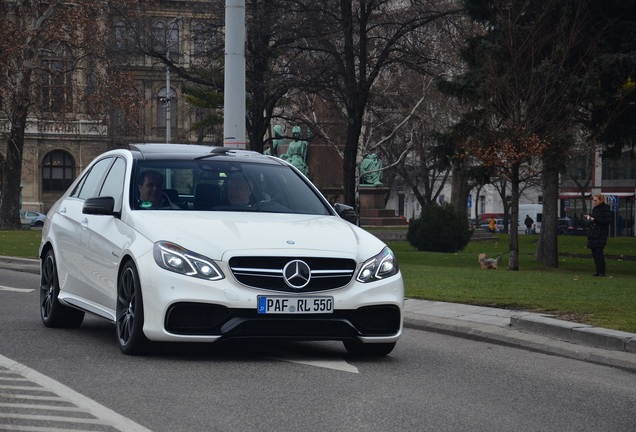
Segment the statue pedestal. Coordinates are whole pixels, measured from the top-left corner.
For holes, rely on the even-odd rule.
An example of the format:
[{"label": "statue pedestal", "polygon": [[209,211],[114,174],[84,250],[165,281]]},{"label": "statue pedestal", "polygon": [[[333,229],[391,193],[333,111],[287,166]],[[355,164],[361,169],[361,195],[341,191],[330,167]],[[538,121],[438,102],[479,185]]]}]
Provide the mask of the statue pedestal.
[{"label": "statue pedestal", "polygon": [[375,226],[402,226],[408,224],[404,218],[395,216],[394,210],[385,208],[385,196],[389,192],[389,188],[385,187],[367,186],[361,185],[359,191],[360,195],[360,225]]}]

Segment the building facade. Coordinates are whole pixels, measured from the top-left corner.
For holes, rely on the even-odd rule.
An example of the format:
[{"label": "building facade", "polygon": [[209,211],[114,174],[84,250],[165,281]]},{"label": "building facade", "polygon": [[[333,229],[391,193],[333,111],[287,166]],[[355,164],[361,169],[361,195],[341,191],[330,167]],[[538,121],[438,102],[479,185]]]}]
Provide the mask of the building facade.
[{"label": "building facade", "polygon": [[[114,18],[108,24],[112,30],[115,43],[114,50],[120,53],[130,48],[129,53],[121,57],[121,69],[133,73],[135,97],[141,101],[131,119],[116,110],[102,115],[100,121],[88,114],[77,92],[87,89],[82,83],[85,79],[80,71],[54,72],[60,61],[57,57],[73,55],[69,47],[52,52],[41,50],[39,55],[52,57],[41,59],[45,73],[37,97],[49,108],[40,117],[29,117],[25,133],[21,185],[21,208],[45,213],[89,163],[98,155],[112,148],[123,146],[131,142],[161,142],[208,143],[217,142],[214,137],[193,128],[193,124],[205,114],[202,109],[186,104],[183,92],[183,80],[153,56],[139,54],[139,50],[126,44],[139,44],[129,34],[131,30],[121,19]],[[203,25],[192,12],[198,10],[193,2],[171,1],[160,3],[156,11],[146,11],[145,19],[159,49],[165,49],[167,55],[187,71],[202,54],[207,41],[196,33],[203,30]],[[10,129],[9,121],[0,117],[0,134],[6,137]],[[0,167],[4,166],[7,138],[0,140]],[[50,80],[46,79],[46,67],[51,67]],[[65,114],[47,116],[47,112],[57,111]]]}]

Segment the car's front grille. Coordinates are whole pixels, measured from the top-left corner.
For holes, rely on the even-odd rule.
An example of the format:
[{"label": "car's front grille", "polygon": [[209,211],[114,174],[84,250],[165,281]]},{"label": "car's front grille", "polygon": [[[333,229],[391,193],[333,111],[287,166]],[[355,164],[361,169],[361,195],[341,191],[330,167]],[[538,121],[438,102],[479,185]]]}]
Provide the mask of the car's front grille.
[{"label": "car's front grille", "polygon": [[170,333],[184,335],[217,335],[227,339],[238,338],[280,338],[314,340],[338,340],[351,339],[361,336],[393,336],[399,331],[401,320],[399,307],[392,305],[383,305],[367,306],[354,310],[337,310],[329,314],[280,314],[268,315],[258,314],[255,309],[231,309],[221,305],[183,302],[174,304],[168,310],[165,320],[165,328]]},{"label": "car's front grille", "polygon": [[[350,259],[298,257],[232,257],[229,262],[232,273],[239,282],[250,287],[275,291],[301,293],[321,291],[340,288],[345,286],[352,280],[356,266],[356,262]],[[292,276],[297,275],[301,276],[296,278]]]}]

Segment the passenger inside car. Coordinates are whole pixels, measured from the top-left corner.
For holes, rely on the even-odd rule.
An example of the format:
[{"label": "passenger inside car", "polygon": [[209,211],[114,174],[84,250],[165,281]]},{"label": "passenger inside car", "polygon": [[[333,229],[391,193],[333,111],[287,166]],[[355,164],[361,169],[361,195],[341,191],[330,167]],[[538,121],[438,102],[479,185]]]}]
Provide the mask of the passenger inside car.
[{"label": "passenger inside car", "polygon": [[143,209],[178,209],[180,207],[172,202],[164,193],[163,186],[163,177],[159,172],[152,170],[142,172],[138,186],[139,192],[139,207]]}]

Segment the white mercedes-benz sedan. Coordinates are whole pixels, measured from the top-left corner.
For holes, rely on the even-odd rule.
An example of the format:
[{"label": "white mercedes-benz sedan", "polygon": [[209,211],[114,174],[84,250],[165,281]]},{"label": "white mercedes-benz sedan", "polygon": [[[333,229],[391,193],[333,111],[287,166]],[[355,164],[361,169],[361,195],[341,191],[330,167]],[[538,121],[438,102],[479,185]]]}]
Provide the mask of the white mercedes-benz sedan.
[{"label": "white mercedes-benz sedan", "polygon": [[89,165],[47,213],[40,247],[41,277],[40,304],[41,319],[46,327],[78,327],[87,312],[114,322],[120,348],[124,354],[143,354],[154,344],[161,341],[212,342],[237,338],[256,339],[341,340],[349,354],[377,356],[390,354],[402,332],[404,294],[402,277],[394,253],[379,239],[344,219],[351,217],[352,208],[337,204],[332,207],[313,184],[287,161],[254,152],[196,145],[139,144],[101,154]]}]

